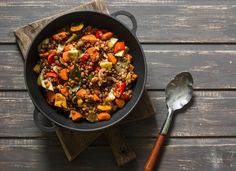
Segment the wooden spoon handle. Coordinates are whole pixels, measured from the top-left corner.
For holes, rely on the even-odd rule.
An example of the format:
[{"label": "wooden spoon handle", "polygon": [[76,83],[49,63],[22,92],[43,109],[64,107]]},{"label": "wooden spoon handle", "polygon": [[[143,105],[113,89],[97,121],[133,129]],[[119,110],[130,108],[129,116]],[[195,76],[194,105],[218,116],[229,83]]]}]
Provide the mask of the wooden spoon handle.
[{"label": "wooden spoon handle", "polygon": [[158,138],[156,140],[152,150],[146,163],[144,167],[144,171],[152,171],[155,165],[156,160],[160,152],[161,147],[165,139],[165,135],[163,134],[159,134]]}]

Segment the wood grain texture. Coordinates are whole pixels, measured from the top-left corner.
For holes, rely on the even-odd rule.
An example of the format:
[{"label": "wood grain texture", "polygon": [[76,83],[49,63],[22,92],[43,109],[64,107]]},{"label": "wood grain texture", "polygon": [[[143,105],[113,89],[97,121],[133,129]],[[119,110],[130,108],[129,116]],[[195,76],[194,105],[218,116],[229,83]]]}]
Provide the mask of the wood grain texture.
[{"label": "wood grain texture", "polygon": [[[136,156],[135,153],[125,140],[125,138],[120,131],[119,125],[118,126],[112,127],[107,130],[92,132],[76,132],[68,130],[63,128],[59,128],[56,133],[62,145],[64,151],[69,161],[73,160],[84,150],[92,143],[102,134],[104,133],[107,140],[108,140],[109,144],[110,145],[114,156],[118,165],[118,166],[122,166],[126,164],[135,159]],[[130,114],[130,115],[119,123],[121,125],[125,123],[129,123],[151,117],[155,114],[155,112],[147,92],[145,90],[138,105]],[[142,107],[145,105],[145,108]],[[139,112],[142,111],[142,113]]]},{"label": "wood grain texture", "polygon": [[[236,128],[236,119],[235,115],[236,111],[236,91],[196,91],[192,102],[187,110],[181,111],[175,115],[173,127],[170,133],[171,137],[213,136],[236,136],[235,130]],[[27,92],[0,92],[0,118],[1,122],[0,127],[0,137],[40,137],[44,136],[35,126],[32,119],[32,114],[33,106],[28,96]],[[124,134],[128,137],[138,138],[147,137],[156,137],[157,133],[161,127],[165,119],[167,111],[165,104],[164,92],[150,91],[149,94],[154,107],[158,114],[153,118],[135,122],[131,124],[126,124],[122,129]]]},{"label": "wood grain texture", "polygon": [[[147,89],[164,89],[167,84],[176,73],[183,71],[188,71],[192,73],[195,83],[195,89],[236,89],[236,45],[143,45],[147,61],[148,74],[147,83]],[[0,78],[1,76],[0,85],[0,90],[25,89],[23,71],[23,61],[21,58],[20,54],[15,45],[0,45]]]},{"label": "wood grain texture", "polygon": [[[119,1],[113,0],[105,0],[109,5],[109,11],[113,12],[119,10],[126,10],[134,14],[138,22],[138,31],[137,35],[141,42],[202,42],[236,42],[236,34],[234,30],[236,17],[236,4],[234,0],[229,0],[226,2],[223,0],[218,1],[204,0],[172,0],[154,1],[150,0],[146,1],[136,0],[123,0]],[[62,12],[81,4],[89,1],[83,0],[76,1],[74,0],[70,0],[66,1],[62,0],[42,1],[29,0],[7,1],[1,1],[0,32],[0,42],[15,42],[13,31],[18,27],[38,19],[53,15],[59,12]],[[127,20],[124,22],[130,24]]]},{"label": "wood grain texture", "polygon": [[122,133],[121,134],[120,127],[118,126],[116,126],[109,129],[109,128],[106,130],[104,134],[105,134],[107,141],[108,141],[111,148],[112,152],[116,159],[116,162],[118,166],[123,166],[136,159],[136,155],[132,148],[130,146],[127,142],[127,141]]},{"label": "wood grain texture", "polygon": [[63,128],[59,128],[56,132],[58,138],[61,143],[63,149],[66,155],[68,160],[71,161],[73,160],[83,151],[97,139],[101,134],[98,132],[77,132],[68,130]]},{"label": "wood grain texture", "polygon": [[[75,171],[79,170],[88,171],[96,170],[101,171],[105,170],[122,171],[139,171],[143,170],[143,166],[149,151],[150,152],[153,141],[152,139],[131,139],[128,141],[137,153],[137,160],[124,167],[118,168],[120,167],[115,166],[115,162],[112,158],[112,155],[108,146],[91,146],[76,159],[72,163],[68,163],[59,144],[59,142],[51,139],[44,139],[46,140],[38,139],[34,140],[28,139],[0,139],[0,170],[15,171],[15,170],[22,171],[28,170],[35,171],[39,171],[43,170],[46,171],[53,170],[62,171],[66,170]],[[164,147],[166,153],[162,153],[162,157],[158,164],[159,164],[158,171],[216,171],[236,171],[236,148],[235,139],[204,139],[200,138],[198,139],[170,139]]]},{"label": "wood grain texture", "polygon": [[16,39],[16,41],[24,58],[26,57],[26,54],[29,47],[33,39],[44,26],[52,20],[62,15],[67,14],[71,12],[78,11],[86,10],[97,11],[108,14],[108,10],[105,4],[102,0],[95,0],[93,1],[88,3],[82,4],[65,11],[63,11],[52,16],[38,20],[26,25],[16,29],[14,32]]}]

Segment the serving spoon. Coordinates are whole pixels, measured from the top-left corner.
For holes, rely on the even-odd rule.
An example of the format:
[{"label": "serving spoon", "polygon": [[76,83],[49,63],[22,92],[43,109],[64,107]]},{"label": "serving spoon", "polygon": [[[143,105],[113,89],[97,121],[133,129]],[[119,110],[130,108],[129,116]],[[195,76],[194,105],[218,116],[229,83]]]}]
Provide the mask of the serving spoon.
[{"label": "serving spoon", "polygon": [[150,155],[144,167],[144,171],[152,171],[154,167],[157,156],[158,157],[161,147],[168,132],[173,116],[174,111],[178,110],[182,108],[191,100],[193,91],[193,79],[191,74],[187,72],[182,72],[175,76],[175,78],[169,82],[167,86],[165,91],[167,108],[168,108],[168,112],[167,117],[165,121],[157,139],[156,140]]}]

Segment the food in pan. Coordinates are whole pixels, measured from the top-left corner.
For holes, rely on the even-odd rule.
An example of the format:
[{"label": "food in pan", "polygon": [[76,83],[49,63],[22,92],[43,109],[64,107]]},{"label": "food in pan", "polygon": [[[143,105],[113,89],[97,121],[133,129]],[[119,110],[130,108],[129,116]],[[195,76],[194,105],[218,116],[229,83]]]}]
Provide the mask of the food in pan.
[{"label": "food in pan", "polygon": [[64,109],[70,118],[74,121],[78,121],[82,119],[86,119],[90,122],[96,122],[110,119],[112,114],[120,108],[123,108],[132,96],[132,85],[137,78],[132,64],[133,56],[129,53],[129,49],[126,45],[125,42],[120,39],[112,32],[108,30],[97,28],[81,23],[74,23],[69,26],[65,27],[50,37],[45,39],[39,44],[38,49],[39,60],[33,69],[38,75],[37,84],[43,88],[45,92],[45,97],[50,105]]}]

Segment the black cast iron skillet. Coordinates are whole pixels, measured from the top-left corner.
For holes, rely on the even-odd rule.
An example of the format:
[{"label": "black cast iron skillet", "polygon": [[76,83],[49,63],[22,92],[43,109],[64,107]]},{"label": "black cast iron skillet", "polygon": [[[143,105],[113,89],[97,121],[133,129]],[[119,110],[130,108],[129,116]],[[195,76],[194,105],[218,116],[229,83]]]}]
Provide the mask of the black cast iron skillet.
[{"label": "black cast iron skillet", "polygon": [[[60,126],[71,130],[78,131],[91,131],[100,130],[106,128],[115,124],[120,121],[128,115],[137,104],[144,90],[146,79],[146,63],[143,51],[141,46],[138,40],[135,35],[137,30],[137,23],[133,15],[125,11],[119,11],[114,13],[110,16],[105,14],[100,13],[91,11],[81,11],[79,12],[73,12],[59,17],[55,19],[45,26],[38,34],[33,41],[29,49],[27,54],[27,58],[25,64],[25,80],[28,92],[35,106],[34,117],[35,124],[42,130],[48,132],[55,131],[58,126]],[[133,62],[138,78],[135,83],[133,87],[133,95],[130,101],[124,107],[113,114],[110,120],[93,123],[90,123],[86,121],[74,122],[65,114],[64,115],[62,111],[50,106],[46,101],[43,95],[41,88],[37,84],[37,75],[33,71],[34,66],[38,60],[37,47],[40,42],[46,38],[49,37],[59,29],[64,27],[74,22],[78,22],[82,21],[87,24],[101,28],[105,28],[113,32],[117,35],[119,39],[124,40],[126,44],[130,49],[130,52],[134,58]],[[118,20],[115,18],[119,15],[123,15],[128,17],[131,21],[133,25],[132,29],[128,28]],[[39,120],[40,113],[51,121],[52,123],[50,127],[42,124]]]}]

